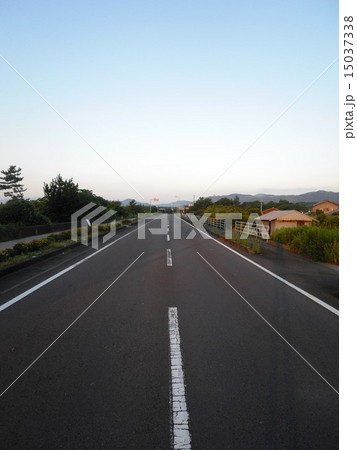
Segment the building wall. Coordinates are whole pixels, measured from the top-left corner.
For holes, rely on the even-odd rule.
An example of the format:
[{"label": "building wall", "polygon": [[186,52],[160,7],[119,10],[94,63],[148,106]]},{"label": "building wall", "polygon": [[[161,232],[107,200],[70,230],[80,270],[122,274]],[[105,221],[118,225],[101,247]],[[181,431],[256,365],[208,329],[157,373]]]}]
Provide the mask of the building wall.
[{"label": "building wall", "polygon": [[278,220],[270,221],[272,222],[262,220],[262,222],[265,227],[270,235],[274,233],[277,230],[283,228],[295,228],[299,226],[309,226],[313,223],[310,221],[293,221],[295,220],[289,221]]},{"label": "building wall", "polygon": [[299,226],[310,226],[312,222],[308,221],[281,221],[277,220],[273,222],[272,229],[273,231],[283,228],[295,228]]},{"label": "building wall", "polygon": [[314,212],[315,212],[318,210],[320,210],[324,212],[324,213],[332,211],[338,209],[338,205],[328,201],[326,201],[312,207],[311,211]]}]

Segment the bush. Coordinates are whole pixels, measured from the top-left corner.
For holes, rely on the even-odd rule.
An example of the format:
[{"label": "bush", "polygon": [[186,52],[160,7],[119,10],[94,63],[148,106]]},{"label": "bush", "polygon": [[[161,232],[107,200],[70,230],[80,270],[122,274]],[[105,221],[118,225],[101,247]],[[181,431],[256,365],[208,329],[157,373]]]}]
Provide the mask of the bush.
[{"label": "bush", "polygon": [[39,213],[35,213],[34,222],[33,220],[33,225],[51,225],[52,223],[50,219],[46,216],[43,214]]},{"label": "bush", "polygon": [[45,216],[37,212],[33,203],[28,200],[19,199],[10,200],[0,207],[0,220],[1,224],[9,225],[10,224],[32,225],[51,224],[50,220]]},{"label": "bush", "polygon": [[15,255],[19,255],[27,252],[28,247],[28,243],[24,242],[19,242],[13,246],[13,251]]},{"label": "bush", "polygon": [[27,242],[20,242],[14,245],[13,247],[13,251],[15,255],[25,254],[30,252],[34,252],[42,249],[48,246],[52,240],[47,238],[43,238],[45,239],[38,239]]},{"label": "bush", "polygon": [[66,230],[54,235],[52,235],[56,241],[69,240],[71,239],[71,230]]},{"label": "bush", "polygon": [[31,241],[27,243],[27,251],[31,251],[29,252],[41,250],[43,248],[47,247],[51,241],[52,240],[48,240],[48,238],[43,238],[45,239],[38,239]]},{"label": "bush", "polygon": [[322,213],[316,215],[316,218],[319,222],[319,224],[315,226],[317,226],[327,228],[338,228],[339,226],[339,212],[329,215]]},{"label": "bush", "polygon": [[324,228],[316,226],[302,226],[304,227],[292,228],[285,228],[275,231],[272,236],[272,239],[288,246],[291,250],[308,257],[316,261],[333,263],[338,264],[339,260],[339,232],[338,228]]},{"label": "bush", "polygon": [[6,241],[18,238],[21,229],[21,225],[19,224],[15,224],[11,223],[9,224],[0,224],[0,241]]},{"label": "bush", "polygon": [[3,224],[16,223],[20,223],[28,225],[32,224],[35,216],[35,210],[33,205],[29,201],[23,200],[10,200],[0,208],[0,222]]},{"label": "bush", "polygon": [[4,262],[7,261],[14,256],[15,256],[14,253],[13,249],[5,249],[1,251],[0,252],[0,262]]},{"label": "bush", "polygon": [[68,232],[59,233],[65,238],[58,238],[58,235],[51,235],[45,238],[41,239],[37,239],[27,242],[20,242],[16,244],[11,248],[0,251],[0,263],[10,261],[11,259],[20,255],[25,255],[33,253],[38,252],[43,249],[50,248],[56,248],[55,241],[64,241],[68,240],[67,236],[70,231]]}]

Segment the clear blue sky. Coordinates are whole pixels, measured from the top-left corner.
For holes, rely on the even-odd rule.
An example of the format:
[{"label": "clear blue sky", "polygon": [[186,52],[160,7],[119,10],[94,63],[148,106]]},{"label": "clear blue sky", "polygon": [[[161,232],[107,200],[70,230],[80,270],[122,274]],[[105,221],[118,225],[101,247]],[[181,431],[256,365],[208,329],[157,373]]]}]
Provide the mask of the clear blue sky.
[{"label": "clear blue sky", "polygon": [[[182,1],[60,1],[1,1],[0,12],[0,52],[63,116],[146,200],[157,196],[163,201],[192,198],[201,194],[247,147],[338,55],[338,1],[253,1],[202,0]],[[252,193],[297,193],[318,189],[338,190],[338,69],[337,63],[205,194]],[[141,198],[94,153],[4,61],[0,59],[0,141],[1,149],[0,170],[12,164],[22,167],[28,197],[43,196],[42,187],[59,173],[102,196],[115,199]]]}]

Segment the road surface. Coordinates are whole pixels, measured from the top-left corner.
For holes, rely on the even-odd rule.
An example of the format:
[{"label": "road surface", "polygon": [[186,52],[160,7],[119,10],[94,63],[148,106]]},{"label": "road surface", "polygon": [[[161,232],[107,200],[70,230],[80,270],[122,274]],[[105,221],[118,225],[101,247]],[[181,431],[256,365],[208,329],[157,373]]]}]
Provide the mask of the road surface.
[{"label": "road surface", "polygon": [[213,240],[198,235],[193,239],[185,239],[194,228],[182,221],[182,239],[174,239],[173,219],[170,215],[168,228],[163,235],[150,233],[149,228],[160,228],[159,220],[148,221],[145,227],[146,239],[138,239],[136,229],[121,231],[98,251],[88,249],[40,273],[30,275],[12,274],[1,279],[0,324],[0,440],[2,449],[168,449],[172,448],[213,449],[338,449],[338,313],[334,305],[289,282]]}]

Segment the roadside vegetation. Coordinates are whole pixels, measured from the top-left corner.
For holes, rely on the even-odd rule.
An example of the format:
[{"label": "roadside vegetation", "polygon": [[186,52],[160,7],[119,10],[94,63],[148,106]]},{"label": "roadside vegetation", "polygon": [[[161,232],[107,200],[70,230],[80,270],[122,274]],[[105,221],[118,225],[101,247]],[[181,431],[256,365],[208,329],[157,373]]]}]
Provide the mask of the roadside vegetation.
[{"label": "roadside vegetation", "polygon": [[[149,211],[149,207],[138,204],[135,200],[131,200],[129,204],[124,207],[119,200],[108,200],[95,194],[90,189],[82,189],[71,179],[66,180],[59,174],[48,183],[43,183],[43,197],[33,200],[23,198],[26,189],[22,183],[21,169],[13,165],[6,170],[1,170],[0,183],[0,192],[4,191],[4,196],[9,199],[5,204],[0,204],[0,241],[6,241],[32,235],[48,233],[65,229],[59,225],[70,222],[72,214],[89,203],[92,202],[109,210],[113,210],[117,213],[109,219],[114,219],[118,220],[134,218],[140,213]],[[151,211],[155,212],[157,208],[152,205]]]},{"label": "roadside vegetation", "polygon": [[74,242],[69,239],[61,238],[57,235],[52,235],[42,239],[38,239],[28,242],[17,243],[14,247],[0,251],[0,269],[8,266],[35,258],[46,253],[48,253],[61,248],[64,248]]},{"label": "roadside vegetation", "polygon": [[[318,211],[312,216],[319,221],[311,226],[305,226],[294,228],[285,228],[278,230],[271,236],[272,240],[280,243],[284,245],[290,250],[294,252],[307,257],[315,261],[324,262],[335,264],[339,264],[339,214],[325,215],[322,211]],[[301,203],[291,203],[285,200],[281,200],[278,202],[270,202],[260,205],[260,201],[240,204],[238,196],[232,200],[227,198],[223,198],[213,204],[211,198],[204,198],[200,197],[188,211],[201,216],[205,213],[211,213],[213,218],[216,213],[229,213],[238,212],[242,213],[242,222],[246,221],[251,213],[256,213],[260,214],[261,209],[268,209],[274,207],[280,210],[296,210],[307,213],[312,205]],[[243,240],[233,237],[233,241],[238,241],[241,245],[249,247],[259,254],[260,251],[260,244],[259,240]],[[214,228],[210,231],[214,233]]]},{"label": "roadside vegetation", "polygon": [[[102,206],[108,210],[115,210],[115,215],[110,217],[109,221],[117,219],[117,226],[128,224],[141,212],[146,212],[147,208],[139,204],[135,200],[131,200],[127,206],[122,206],[121,201],[108,200],[94,194],[91,190],[79,188],[78,184],[71,179],[67,180],[58,175],[48,183],[43,184],[43,197],[35,200],[25,199],[24,194],[27,190],[22,183],[21,169],[12,164],[8,169],[0,171],[0,190],[8,201],[0,206],[0,241],[7,241],[33,235],[50,233],[55,231],[66,230],[40,239],[35,239],[29,242],[19,242],[11,248],[0,251],[0,269],[20,262],[32,259],[44,254],[52,252],[58,249],[63,249],[72,244],[70,225],[71,215],[79,209],[91,202],[98,206]],[[108,232],[110,224],[103,224],[98,227],[99,233]],[[88,237],[91,238],[91,228],[88,228]],[[78,227],[78,238],[81,234],[81,229]],[[153,212],[157,208],[152,207]]]},{"label": "roadside vegetation", "polygon": [[[75,243],[71,240],[71,230],[66,230],[59,233],[49,235],[48,237],[37,239],[27,242],[20,242],[16,244],[11,248],[0,251],[0,269],[19,262],[26,261],[58,249],[63,249]],[[100,225],[99,224],[98,229],[99,234],[106,233],[110,230],[110,224]],[[86,229],[88,236],[89,241],[92,235],[92,228]],[[77,234],[80,239],[82,232],[82,228],[77,228]],[[123,222],[129,223],[131,222],[127,220]]]},{"label": "roadside vegetation", "polygon": [[273,233],[272,239],[285,245],[292,251],[310,258],[315,261],[324,262],[335,264],[339,264],[339,231],[338,227],[326,227],[324,226],[315,225],[311,226],[304,226],[296,228],[287,228],[278,230]]},{"label": "roadside vegetation", "polygon": [[278,202],[274,202],[260,203],[259,201],[240,203],[238,195],[231,199],[224,197],[213,203],[210,197],[205,198],[201,197],[190,207],[188,211],[196,214],[197,215],[202,215],[205,213],[209,213],[213,214],[218,213],[229,213],[238,212],[242,213],[243,220],[247,220],[251,213],[255,213],[260,214],[262,210],[268,209],[274,207],[280,210],[290,210],[294,209],[302,212],[306,212],[310,209],[310,205],[303,203],[292,203],[285,200],[281,200]]}]

